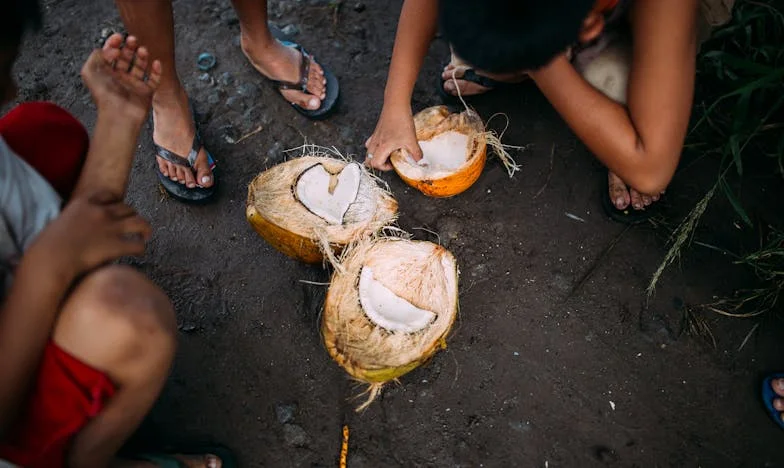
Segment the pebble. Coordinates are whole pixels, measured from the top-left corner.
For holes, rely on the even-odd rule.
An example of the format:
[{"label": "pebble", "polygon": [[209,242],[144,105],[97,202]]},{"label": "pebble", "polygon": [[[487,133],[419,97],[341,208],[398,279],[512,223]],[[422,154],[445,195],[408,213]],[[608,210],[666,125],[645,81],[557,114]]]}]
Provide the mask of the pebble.
[{"label": "pebble", "polygon": [[260,93],[258,87],[251,83],[244,83],[237,87],[237,95],[244,97],[248,99],[254,100],[258,98]]},{"label": "pebble", "polygon": [[231,125],[227,125],[221,128],[222,134],[224,139],[227,143],[232,144],[236,143],[237,139],[239,138],[237,129]]},{"label": "pebble", "polygon": [[366,10],[366,6],[365,4],[361,2],[357,2],[354,6],[353,8],[355,12],[360,13],[364,12]]},{"label": "pebble", "polygon": [[283,428],[283,433],[284,441],[287,445],[295,447],[305,447],[310,443],[310,438],[303,428],[295,424],[285,424]]},{"label": "pebble", "polygon": [[281,30],[285,35],[290,36],[294,36],[298,34],[299,32],[299,28],[293,24],[289,24],[285,26]]},{"label": "pebble", "polygon": [[290,403],[288,404],[280,404],[276,405],[275,410],[277,419],[279,423],[284,424],[292,423],[295,418],[295,414],[297,410],[297,405],[294,403]]},{"label": "pebble", "polygon": [[241,113],[245,111],[247,106],[246,107],[245,99],[239,96],[230,96],[226,101],[226,106],[231,109],[237,112]]},{"label": "pebble", "polygon": [[283,158],[282,146],[279,142],[275,142],[272,147],[268,150],[267,155],[269,159],[275,161]]},{"label": "pebble", "polygon": [[229,72],[224,72],[219,75],[219,76],[217,80],[218,84],[222,86],[227,87],[232,86],[234,83],[234,79],[233,75]]},{"label": "pebble", "polygon": [[207,100],[208,104],[212,105],[216,105],[220,103],[221,99],[220,93],[216,91],[208,95]]}]

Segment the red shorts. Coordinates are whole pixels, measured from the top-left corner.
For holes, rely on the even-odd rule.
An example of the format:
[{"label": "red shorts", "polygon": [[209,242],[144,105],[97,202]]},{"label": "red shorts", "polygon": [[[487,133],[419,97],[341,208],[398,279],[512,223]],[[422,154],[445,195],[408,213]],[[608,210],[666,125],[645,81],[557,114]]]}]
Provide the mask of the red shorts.
[{"label": "red shorts", "polygon": [[[25,467],[34,468],[52,468],[64,466],[65,457],[73,437],[93,417],[100,412],[108,398],[114,394],[115,388],[107,376],[70,355],[53,343],[48,342],[32,392],[16,425],[9,430],[7,439],[0,441],[0,458]],[[19,105],[0,119],[0,134],[9,147],[42,175],[65,200],[69,197],[76,184],[83,165],[89,143],[89,137],[83,126],[65,110],[51,103],[33,102]]]}]

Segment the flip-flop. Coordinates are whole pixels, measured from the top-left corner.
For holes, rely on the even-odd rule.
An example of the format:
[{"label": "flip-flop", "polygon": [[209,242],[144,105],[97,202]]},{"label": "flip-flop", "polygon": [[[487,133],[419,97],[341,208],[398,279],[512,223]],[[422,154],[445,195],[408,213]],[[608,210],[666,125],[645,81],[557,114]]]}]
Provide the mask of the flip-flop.
[{"label": "flip-flop", "polygon": [[[212,172],[213,184],[211,187],[204,187],[198,186],[193,188],[189,188],[185,185],[174,181],[162,174],[156,160],[155,169],[160,183],[171,196],[180,201],[188,203],[204,203],[212,199],[216,191],[217,186],[216,167],[216,163],[213,157],[205,148],[209,165]],[[196,173],[194,166],[199,153],[203,146],[200,135],[193,106],[191,104],[191,111],[196,129],[190,152],[185,156],[179,155],[153,142],[154,147],[156,151],[156,156],[176,165],[183,166],[194,172],[194,178]]]},{"label": "flip-flop", "polygon": [[763,402],[769,414],[777,425],[783,429],[784,429],[784,420],[782,420],[782,414],[772,405],[775,398],[784,398],[778,395],[772,388],[772,381],[778,379],[784,378],[784,373],[777,373],[768,376],[763,381],[761,391]]},{"label": "flip-flop", "polygon": [[[477,73],[475,69],[470,68],[465,70],[464,75],[456,79],[472,82],[488,89],[485,92],[468,96],[463,96],[463,99],[469,99],[473,97],[483,95],[494,90],[515,87],[527,82],[526,78],[519,82],[507,82],[499,81],[494,79]],[[453,95],[449,93],[444,89],[444,84],[449,80],[444,80],[439,73],[438,78],[437,91],[442,100],[446,103],[459,103],[460,101],[457,95]]]},{"label": "flip-flop", "polygon": [[143,453],[133,455],[133,459],[150,462],[160,468],[187,468],[187,465],[172,455],[174,454],[196,456],[210,454],[220,458],[221,462],[222,468],[237,468],[238,464],[235,456],[231,450],[221,445],[205,445],[195,449],[176,450],[169,453]]},{"label": "flip-flop", "polygon": [[[285,90],[297,90],[307,94],[311,94],[307,90],[307,86],[310,66],[315,59],[301,45],[286,39],[284,35],[276,29],[271,29],[271,31],[278,41],[285,46],[293,48],[300,52],[302,58],[300,68],[300,78],[298,82],[289,82],[265,77],[278,91]],[[326,94],[319,108],[314,110],[309,110],[287,100],[283,95],[279,93],[282,98],[291,104],[296,111],[308,118],[315,120],[324,119],[336,108],[340,92],[338,80],[332,72],[322,64],[319,64],[323,70],[326,81]]]},{"label": "flip-flop", "polygon": [[616,208],[612,201],[608,192],[608,179],[607,172],[603,172],[604,175],[602,183],[600,185],[600,196],[603,208],[608,217],[617,222],[631,225],[643,223],[655,215],[658,210],[662,200],[661,198],[656,202],[640,210],[636,210],[630,205],[623,210]]}]

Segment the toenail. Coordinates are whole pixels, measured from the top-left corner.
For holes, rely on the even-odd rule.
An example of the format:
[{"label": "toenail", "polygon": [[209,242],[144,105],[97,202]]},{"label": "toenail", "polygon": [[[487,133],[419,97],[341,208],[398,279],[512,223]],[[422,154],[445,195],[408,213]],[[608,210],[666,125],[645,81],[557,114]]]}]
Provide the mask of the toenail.
[{"label": "toenail", "polygon": [[635,205],[634,203],[634,208],[639,210],[640,209],[642,208],[642,205],[638,203],[636,203]]},{"label": "toenail", "polygon": [[317,108],[319,105],[319,100],[315,98],[313,98],[308,101],[308,106],[313,108]]},{"label": "toenail", "polygon": [[779,390],[782,391],[784,391],[784,379],[776,379],[778,380],[774,380],[773,385],[775,387]]},{"label": "toenail", "polygon": [[616,207],[621,208],[623,205],[623,199],[621,198],[616,198],[615,203]]},{"label": "toenail", "polygon": [[203,176],[201,179],[201,183],[204,184],[209,183],[211,179],[211,177],[209,176]]}]

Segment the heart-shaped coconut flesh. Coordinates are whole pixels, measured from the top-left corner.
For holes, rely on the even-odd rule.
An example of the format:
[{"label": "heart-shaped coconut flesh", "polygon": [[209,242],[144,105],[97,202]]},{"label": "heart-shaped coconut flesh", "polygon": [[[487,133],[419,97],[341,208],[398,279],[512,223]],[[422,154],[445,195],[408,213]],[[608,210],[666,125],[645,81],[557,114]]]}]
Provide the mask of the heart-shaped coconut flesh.
[{"label": "heart-shaped coconut flesh", "polygon": [[356,201],[360,186],[361,169],[357,163],[349,163],[337,174],[333,174],[327,171],[322,164],[317,164],[302,172],[295,186],[297,198],[309,211],[325,220],[328,224],[339,225],[343,223],[344,217],[351,204]]},{"label": "heart-shaped coconut flesh", "polygon": [[365,266],[360,273],[359,286],[359,297],[362,308],[370,320],[386,330],[407,333],[412,333],[423,329],[435,319],[436,314],[430,311],[419,308],[397,295],[373,276],[372,268]]}]

